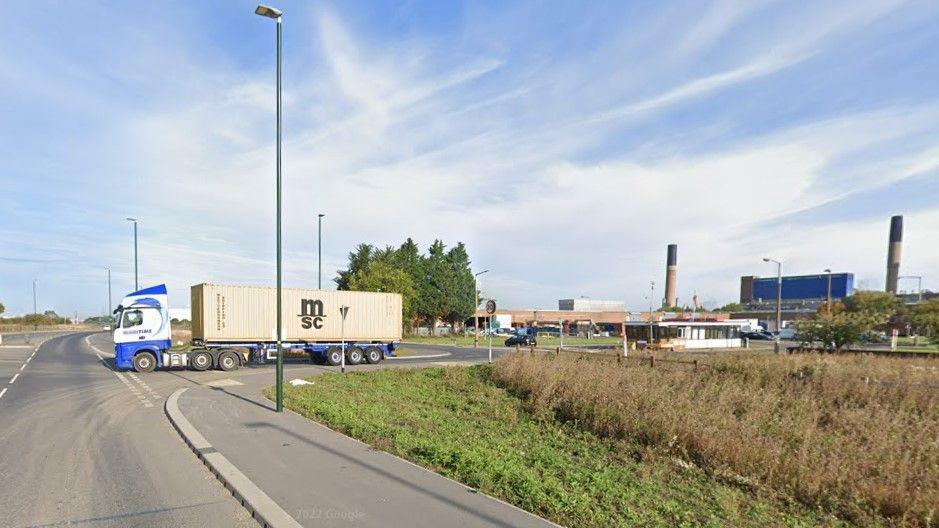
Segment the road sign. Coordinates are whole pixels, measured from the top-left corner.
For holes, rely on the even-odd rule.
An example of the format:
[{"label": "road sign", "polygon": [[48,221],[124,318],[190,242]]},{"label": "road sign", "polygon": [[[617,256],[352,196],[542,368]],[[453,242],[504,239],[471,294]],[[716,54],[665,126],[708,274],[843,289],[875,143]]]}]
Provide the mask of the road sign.
[{"label": "road sign", "polygon": [[486,313],[492,315],[496,310],[496,303],[494,300],[490,299],[486,302]]}]

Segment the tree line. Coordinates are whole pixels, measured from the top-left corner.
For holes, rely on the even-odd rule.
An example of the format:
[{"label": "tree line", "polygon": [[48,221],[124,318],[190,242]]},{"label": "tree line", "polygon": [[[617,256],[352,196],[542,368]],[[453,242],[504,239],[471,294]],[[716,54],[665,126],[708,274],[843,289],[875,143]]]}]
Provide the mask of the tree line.
[{"label": "tree line", "polygon": [[432,325],[438,320],[447,321],[456,328],[475,312],[476,287],[469,257],[465,245],[461,242],[449,249],[441,240],[435,240],[423,254],[413,239],[409,238],[398,247],[390,246],[380,248],[364,243],[358,245],[348,256],[348,268],[338,271],[337,277],[333,279],[339,290],[392,292],[403,294],[403,319],[407,330],[422,323]]},{"label": "tree line", "polygon": [[891,293],[875,291],[858,291],[838,302],[833,302],[830,308],[823,304],[813,319],[797,323],[800,339],[803,343],[820,342],[825,349],[838,350],[864,340],[866,335],[873,331],[889,331],[895,328],[906,329],[917,335],[928,336],[935,342],[939,333],[939,298],[907,307],[899,297]]}]

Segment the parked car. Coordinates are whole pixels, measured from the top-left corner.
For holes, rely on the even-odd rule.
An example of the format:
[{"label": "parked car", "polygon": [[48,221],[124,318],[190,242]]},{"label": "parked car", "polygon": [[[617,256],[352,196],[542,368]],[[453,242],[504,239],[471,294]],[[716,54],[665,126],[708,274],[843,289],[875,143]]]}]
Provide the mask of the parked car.
[{"label": "parked car", "polygon": [[505,346],[511,347],[517,344],[520,346],[537,346],[537,342],[535,337],[531,335],[525,334],[520,335],[515,335],[508,338],[505,342]]},{"label": "parked car", "polygon": [[745,332],[741,334],[741,338],[745,338],[754,341],[771,341],[775,340],[775,336],[766,332]]}]

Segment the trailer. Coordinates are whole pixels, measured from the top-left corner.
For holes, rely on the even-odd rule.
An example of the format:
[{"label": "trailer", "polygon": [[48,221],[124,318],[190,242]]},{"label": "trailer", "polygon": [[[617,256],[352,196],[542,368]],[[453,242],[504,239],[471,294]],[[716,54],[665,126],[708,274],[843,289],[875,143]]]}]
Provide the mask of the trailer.
[{"label": "trailer", "polygon": [[[200,371],[216,368],[225,371],[234,370],[249,363],[263,364],[276,358],[277,348],[275,299],[276,289],[268,287],[201,284],[191,287],[193,347],[185,350],[172,348],[172,326],[168,306],[168,292],[164,284],[133,292],[125,297],[115,311],[117,323],[113,332],[115,347],[115,360],[117,368],[148,372],[161,368],[189,368]],[[401,295],[389,293],[313,290],[283,288],[281,350],[305,352],[312,362],[332,365],[344,364],[377,363],[393,355],[401,340]],[[342,307],[347,309],[345,318],[340,311]]]}]

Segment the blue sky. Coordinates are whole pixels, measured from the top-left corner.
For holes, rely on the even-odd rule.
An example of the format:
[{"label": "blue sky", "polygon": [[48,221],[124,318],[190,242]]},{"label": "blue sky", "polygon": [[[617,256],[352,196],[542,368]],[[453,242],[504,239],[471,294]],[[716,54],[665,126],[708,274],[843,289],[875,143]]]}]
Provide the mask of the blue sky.
[{"label": "blue sky", "polygon": [[[315,214],[325,212],[324,277],[332,278],[355,243],[397,244],[410,234],[424,248],[435,238],[467,242],[476,269],[492,269],[480,287],[508,307],[549,307],[570,296],[621,299],[636,310],[647,305],[649,280],[663,283],[666,243],[679,243],[679,299],[688,302],[694,290],[709,305],[736,299],[740,275],[774,273],[760,257],[782,259],[788,272],[851,271],[863,288],[883,288],[889,215],[906,215],[902,274],[925,275],[924,287],[939,290],[939,51],[939,6],[934,2],[877,2],[696,1],[680,2],[283,2],[285,44],[285,271],[288,285],[315,286]],[[32,311],[31,279],[39,278],[39,307],[86,315],[106,310],[105,267],[113,269],[115,302],[133,286],[132,232],[125,216],[140,218],[141,283],[167,282],[175,306],[188,306],[188,286],[200,282],[273,283],[274,23],[254,15],[250,1],[132,3],[128,2],[31,2],[28,15],[0,18],[0,298],[10,314]]]}]

